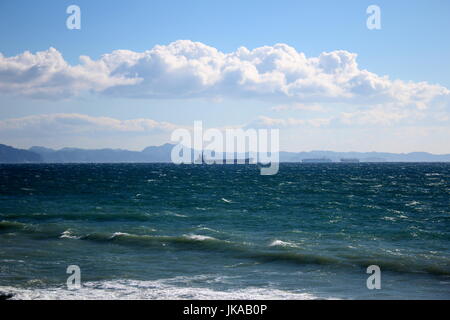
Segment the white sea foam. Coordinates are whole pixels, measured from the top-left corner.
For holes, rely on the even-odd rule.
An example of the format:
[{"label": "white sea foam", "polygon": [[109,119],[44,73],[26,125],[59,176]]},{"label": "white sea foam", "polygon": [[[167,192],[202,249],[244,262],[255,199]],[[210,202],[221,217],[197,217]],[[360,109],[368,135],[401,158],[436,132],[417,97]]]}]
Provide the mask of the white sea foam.
[{"label": "white sea foam", "polygon": [[189,234],[190,235],[185,235],[183,236],[189,239],[201,241],[208,240],[217,240],[216,238],[208,236],[203,235]]},{"label": "white sea foam", "polygon": [[122,236],[131,236],[131,234],[122,232],[116,232],[112,234],[111,239]]},{"label": "white sea foam", "polygon": [[179,217],[183,217],[184,218],[188,216],[184,215],[175,213],[173,213],[173,216]]},{"label": "white sea foam", "polygon": [[224,233],[224,232],[213,229],[208,227],[199,226],[198,225],[197,230],[201,231],[204,230],[202,231],[207,231],[217,233]]},{"label": "white sea foam", "polygon": [[437,173],[428,173],[424,175],[428,176],[440,176],[443,174]]},{"label": "white sea foam", "polygon": [[164,215],[173,216],[185,218],[188,216],[181,214],[171,211],[166,211],[163,213]]},{"label": "white sea foam", "polygon": [[271,242],[269,246],[274,246],[291,247],[298,247],[298,245],[294,244],[295,243],[279,240],[275,240]]},{"label": "white sea foam", "polygon": [[1,262],[10,263],[25,263],[25,261],[23,260],[7,259],[2,259],[4,260],[0,260]]},{"label": "white sea foam", "polygon": [[65,231],[61,234],[60,238],[75,239],[80,239],[80,237],[78,236],[73,235],[72,231],[69,229]]},{"label": "white sea foam", "polygon": [[421,203],[417,201],[412,201],[404,205],[409,206],[415,206]]},{"label": "white sea foam", "polygon": [[186,286],[186,284],[174,284],[174,279],[152,281],[122,280],[91,282],[83,283],[81,288],[76,290],[69,290],[64,287],[55,287],[44,289],[39,288],[35,289],[23,289],[12,287],[0,287],[0,292],[13,294],[12,299],[23,300],[108,300],[116,299],[123,300],[131,299],[144,300],[185,300],[189,299],[200,300],[271,300],[305,300],[318,299],[318,297],[308,293],[287,291],[278,289],[249,287],[247,288],[225,290],[221,291],[209,288]]},{"label": "white sea foam", "polygon": [[158,212],[153,212],[145,213],[145,215],[150,217],[155,216],[173,216],[178,217],[185,218],[188,216],[186,215],[174,212],[169,210],[164,210],[166,211]]}]

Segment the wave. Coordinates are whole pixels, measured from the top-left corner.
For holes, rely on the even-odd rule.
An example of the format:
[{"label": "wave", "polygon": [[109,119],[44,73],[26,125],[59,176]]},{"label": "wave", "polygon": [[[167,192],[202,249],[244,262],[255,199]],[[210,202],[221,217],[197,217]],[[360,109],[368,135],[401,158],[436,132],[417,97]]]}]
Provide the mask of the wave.
[{"label": "wave", "polygon": [[362,257],[347,257],[344,261],[348,264],[352,264],[364,268],[370,265],[378,265],[383,270],[401,273],[426,273],[441,276],[450,276],[450,263],[449,259],[442,258],[437,261],[429,261],[423,260],[419,261],[414,257],[395,257],[392,255],[386,255],[374,258]]},{"label": "wave", "polygon": [[16,230],[24,229],[27,225],[26,224],[14,221],[0,221],[0,230],[7,230],[11,229]]},{"label": "wave", "polygon": [[294,244],[295,243],[279,240],[274,240],[268,245],[272,247],[276,246],[283,247],[287,247],[298,248],[298,245]]},{"label": "wave", "polygon": [[225,232],[217,230],[207,227],[201,226],[196,227],[198,228],[194,228],[199,231],[204,231],[218,233],[225,233]]},{"label": "wave", "polygon": [[63,239],[65,238],[70,239],[79,239],[80,237],[74,235],[70,229],[69,229],[65,231],[61,234],[60,238]]},{"label": "wave", "polygon": [[236,245],[226,240],[222,240],[208,236],[195,234],[188,234],[180,236],[149,235],[130,234],[122,232],[117,232],[113,233],[93,233],[79,237],[80,240],[87,240],[101,242],[114,242],[118,244],[140,246],[165,246],[169,244],[177,246],[181,246],[206,247],[211,250],[218,249],[225,249],[234,245]]},{"label": "wave", "polygon": [[45,213],[23,214],[5,214],[4,217],[11,220],[17,220],[24,219],[38,221],[38,222],[55,220],[60,221],[89,221],[98,222],[121,221],[140,221],[145,222],[154,219],[170,217],[185,218],[188,216],[182,214],[170,211],[164,211],[162,212],[153,212],[151,213],[147,212],[125,213],[103,213],[99,212],[79,213]]},{"label": "wave", "polygon": [[89,282],[83,283],[81,289],[69,290],[64,287],[38,288],[30,289],[31,288],[0,287],[0,295],[13,300],[311,300],[320,298],[310,293],[297,292],[268,288],[259,288],[253,287],[225,290],[221,290],[196,286],[194,287],[187,284],[178,284],[174,283],[173,279],[165,279],[161,280],[148,281],[134,280],[121,280]]},{"label": "wave", "polygon": [[101,241],[113,241],[120,244],[128,244],[146,246],[164,246],[168,244],[197,249],[204,249],[223,252],[229,252],[233,257],[251,259],[263,262],[286,262],[302,264],[317,264],[321,265],[330,264],[339,264],[340,260],[316,254],[304,254],[295,252],[277,251],[265,251],[264,248],[259,248],[250,244],[228,241],[202,235],[192,234],[180,236],[169,236],[139,235],[115,232],[113,235],[100,233],[91,234],[81,237],[82,240]]},{"label": "wave", "polygon": [[31,236],[35,239],[51,239],[57,237],[64,237],[64,235],[69,235],[68,232],[64,233],[65,232],[61,233],[61,227],[55,224],[42,225],[38,224],[25,223],[14,221],[0,221],[0,231],[14,231],[14,235],[25,234]]},{"label": "wave", "polygon": [[201,235],[189,234],[191,235],[185,235],[185,237],[189,239],[201,241],[208,240],[214,240],[218,241],[219,240],[213,237]]},{"label": "wave", "polygon": [[274,251],[268,252],[262,251],[260,252],[256,252],[249,254],[249,257],[259,261],[266,262],[286,262],[300,264],[308,264],[327,265],[331,265],[333,264],[338,265],[343,263],[340,260],[332,257],[327,256],[308,253],[286,252]]},{"label": "wave", "polygon": [[316,254],[308,254],[295,252],[277,251],[265,251],[264,248],[260,248],[248,243],[233,242],[203,235],[191,234],[180,236],[137,235],[125,233],[117,232],[111,235],[107,233],[95,233],[80,237],[81,240],[102,241],[113,241],[120,244],[128,244],[144,246],[165,246],[169,244],[177,246],[199,249],[204,249],[223,252],[228,252],[233,256],[240,258],[251,259],[263,262],[286,262],[302,264],[317,264],[321,265],[342,263],[338,259]]},{"label": "wave", "polygon": [[37,224],[24,223],[15,221],[7,221],[3,220],[5,221],[0,221],[0,232],[3,231],[9,232],[14,231],[14,234],[22,233],[23,234],[29,234],[38,236],[43,237],[52,237],[56,234],[58,234],[54,226],[49,226],[47,229]]},{"label": "wave", "polygon": [[[187,234],[180,236],[148,235],[149,234],[134,234],[123,232],[115,232],[111,233],[105,232],[97,232],[86,234],[77,234],[75,230],[69,228],[61,233],[61,228],[54,225],[37,225],[29,224],[13,221],[0,221],[0,230],[18,230],[41,237],[50,238],[57,237],[61,239],[82,240],[87,240],[101,242],[106,242],[113,241],[117,243],[136,245],[141,245],[164,244],[170,243],[183,245],[196,244],[205,244],[207,243],[219,245],[221,244],[226,245],[232,243],[226,240],[222,240],[209,236],[198,234]],[[155,229],[151,229],[151,231],[155,231]]]},{"label": "wave", "polygon": [[197,250],[208,251],[212,253],[227,253],[232,257],[251,260],[261,263],[288,263],[301,264],[334,265],[338,267],[355,268],[353,267],[365,268],[370,265],[379,265],[382,270],[404,273],[426,273],[446,276],[450,275],[450,262],[448,257],[431,257],[409,256],[394,254],[387,251],[382,253],[378,252],[358,252],[346,250],[347,246],[342,246],[342,251],[332,254],[320,251],[305,251],[294,243],[277,239],[272,241],[269,245],[262,246],[252,243],[231,241],[201,234],[188,234],[171,236],[163,235],[133,234],[125,232],[78,234],[73,229],[68,229],[62,232],[61,228],[53,225],[45,226],[39,226],[11,221],[0,221],[0,230],[18,230],[32,235],[34,239],[47,239],[58,238],[62,241],[80,241],[111,242],[121,245],[133,247],[147,247],[159,249],[163,247],[179,250]]}]

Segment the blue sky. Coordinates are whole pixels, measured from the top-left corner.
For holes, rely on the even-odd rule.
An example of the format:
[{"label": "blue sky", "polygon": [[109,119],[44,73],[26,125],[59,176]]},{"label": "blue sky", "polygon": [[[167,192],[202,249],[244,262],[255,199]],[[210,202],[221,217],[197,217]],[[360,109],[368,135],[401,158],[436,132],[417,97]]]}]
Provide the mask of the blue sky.
[{"label": "blue sky", "polygon": [[[247,88],[240,94],[216,92],[226,89],[214,87],[214,97],[210,93],[191,96],[172,94],[161,98],[146,94],[150,90],[157,90],[148,86],[141,88],[138,95],[122,94],[104,94],[105,86],[96,82],[94,89],[79,90],[65,97],[30,93],[32,83],[18,89],[11,89],[17,79],[6,78],[3,91],[0,84],[0,131],[4,126],[2,142],[24,147],[33,145],[93,147],[129,147],[134,149],[165,142],[169,134],[163,130],[131,136],[113,132],[101,139],[83,129],[81,134],[65,132],[53,138],[28,125],[40,120],[28,118],[34,116],[65,114],[77,114],[95,118],[106,117],[120,121],[141,118],[178,125],[190,125],[195,120],[203,120],[207,126],[281,125],[282,149],[295,151],[317,149],[372,151],[428,151],[438,153],[450,152],[448,145],[448,125],[449,99],[445,89],[450,87],[450,43],[447,39],[450,28],[450,1],[194,1],[39,1],[5,0],[0,3],[0,51],[4,57],[13,57],[29,50],[32,54],[54,47],[71,67],[78,65],[80,55],[88,56],[96,62],[105,54],[121,49],[141,53],[158,45],[168,46],[179,39],[198,42],[226,54],[236,52],[240,46],[250,50],[279,43],[288,45],[309,58],[319,57],[322,53],[342,50],[357,55],[358,70],[366,70],[378,76],[377,81],[387,75],[391,81],[400,80],[405,84],[426,82],[430,86],[419,89],[427,94],[427,99],[404,102],[385,100],[369,103],[362,98],[352,100],[317,96],[290,98],[249,93]],[[66,7],[76,3],[81,9],[82,30],[68,30],[64,24],[67,18]],[[367,30],[366,25],[366,7],[376,3],[381,9],[382,30]],[[328,118],[328,125],[309,126],[304,121]],[[10,118],[24,123],[22,132],[11,130]],[[418,88],[411,86],[402,94],[417,96]],[[52,124],[46,123],[39,130],[47,129]],[[381,121],[367,121],[374,117],[380,117]],[[50,117],[52,122],[60,118]],[[99,123],[89,118],[90,123]]]}]

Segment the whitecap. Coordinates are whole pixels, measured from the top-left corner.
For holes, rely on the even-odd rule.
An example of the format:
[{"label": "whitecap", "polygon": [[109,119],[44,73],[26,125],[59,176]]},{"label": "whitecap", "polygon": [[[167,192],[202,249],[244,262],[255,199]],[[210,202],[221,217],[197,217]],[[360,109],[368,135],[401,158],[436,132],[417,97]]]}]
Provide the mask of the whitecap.
[{"label": "whitecap", "polygon": [[78,236],[73,235],[72,231],[69,229],[67,230],[62,233],[60,237],[61,239],[65,238],[70,239],[80,239],[80,237]]},{"label": "whitecap", "polygon": [[196,229],[200,231],[200,230],[212,232],[217,233],[222,233],[224,232],[220,231],[207,227],[203,227],[199,226],[199,227]]},{"label": "whitecap", "polygon": [[417,201],[412,201],[404,205],[409,206],[415,206],[421,203]]},{"label": "whitecap", "polygon": [[13,295],[12,299],[19,300],[132,300],[187,300],[191,299],[196,300],[307,300],[318,299],[320,298],[310,293],[295,291],[290,291],[273,288],[262,288],[252,287],[224,290],[213,289],[207,287],[178,285],[172,281],[174,279],[164,279],[152,281],[130,280],[99,281],[82,283],[82,288],[75,290],[69,290],[65,287],[59,287],[26,289],[11,287],[4,287],[0,286],[0,292]]},{"label": "whitecap", "polygon": [[284,241],[276,239],[277,240],[272,241],[269,245],[269,246],[273,246],[290,247],[298,247],[297,245],[291,242]]},{"label": "whitecap", "polygon": [[110,238],[111,239],[113,239],[117,237],[124,236],[131,236],[131,234],[122,232],[115,232],[115,234],[114,232]]},{"label": "whitecap", "polygon": [[179,217],[185,218],[188,216],[181,214],[171,211],[164,211],[163,214],[164,215]]},{"label": "whitecap", "polygon": [[192,234],[188,234],[190,235],[184,235],[184,237],[188,238],[188,239],[201,241],[208,240],[216,240],[218,239],[208,236]]}]

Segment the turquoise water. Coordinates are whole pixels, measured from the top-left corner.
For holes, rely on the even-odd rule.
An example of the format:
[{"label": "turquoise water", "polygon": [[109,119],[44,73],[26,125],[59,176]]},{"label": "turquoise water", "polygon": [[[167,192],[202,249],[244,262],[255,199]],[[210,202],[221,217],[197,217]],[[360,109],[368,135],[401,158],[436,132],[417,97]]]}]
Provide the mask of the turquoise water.
[{"label": "turquoise water", "polygon": [[[398,299],[450,298],[450,164],[281,164],[279,174],[272,176],[260,176],[258,167],[251,165],[214,165],[128,164],[0,165],[0,291],[12,293],[18,298],[63,298],[234,299],[312,299],[321,298],[366,299]],[[66,267],[77,264],[81,270],[82,289],[66,290]],[[374,264],[381,267],[381,290],[368,290],[366,286],[366,267]]]}]

